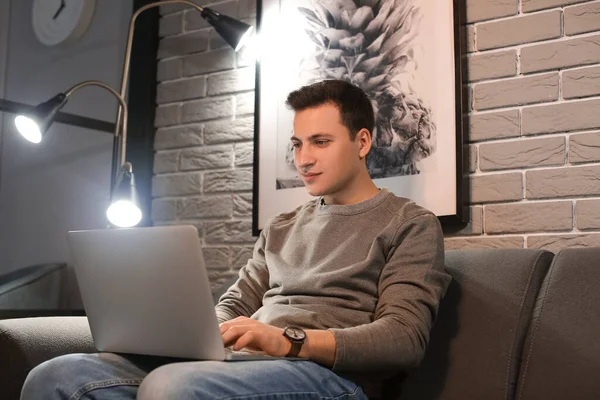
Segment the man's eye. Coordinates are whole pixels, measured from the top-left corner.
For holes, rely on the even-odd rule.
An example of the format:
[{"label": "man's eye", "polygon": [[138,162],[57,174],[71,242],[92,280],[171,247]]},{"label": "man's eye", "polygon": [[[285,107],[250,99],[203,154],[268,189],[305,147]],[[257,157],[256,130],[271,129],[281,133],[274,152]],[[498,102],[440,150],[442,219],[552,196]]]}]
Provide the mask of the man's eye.
[{"label": "man's eye", "polygon": [[292,143],[292,147],[294,148],[298,148],[300,147],[300,143]]},{"label": "man's eye", "polygon": [[317,143],[316,144],[320,146],[326,145],[329,142],[326,140],[319,140],[315,142]]}]

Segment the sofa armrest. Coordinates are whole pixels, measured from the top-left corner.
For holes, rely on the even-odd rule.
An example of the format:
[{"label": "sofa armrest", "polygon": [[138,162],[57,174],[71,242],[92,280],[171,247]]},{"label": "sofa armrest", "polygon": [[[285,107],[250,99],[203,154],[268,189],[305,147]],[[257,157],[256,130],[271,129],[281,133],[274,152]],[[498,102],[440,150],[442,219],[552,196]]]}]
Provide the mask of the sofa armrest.
[{"label": "sofa armrest", "polygon": [[31,369],[45,361],[60,355],[72,353],[88,353],[97,351],[94,346],[88,322],[87,317],[42,317],[40,318],[28,318],[0,320],[0,377],[0,396],[4,399],[18,399],[23,382]]}]

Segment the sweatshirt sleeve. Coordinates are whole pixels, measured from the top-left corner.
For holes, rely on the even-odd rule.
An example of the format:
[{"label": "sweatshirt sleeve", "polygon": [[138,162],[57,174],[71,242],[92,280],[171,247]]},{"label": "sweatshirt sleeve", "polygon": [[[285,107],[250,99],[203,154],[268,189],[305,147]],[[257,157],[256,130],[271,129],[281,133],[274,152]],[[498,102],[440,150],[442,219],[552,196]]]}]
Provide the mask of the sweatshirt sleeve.
[{"label": "sweatshirt sleeve", "polygon": [[429,338],[430,330],[436,317],[440,300],[445,293],[451,278],[444,270],[444,251],[443,236],[440,224],[435,215],[427,213],[416,216],[403,223],[393,237],[379,281],[379,298],[373,323],[342,329],[331,329],[336,339],[336,358],[333,370],[337,372],[392,371],[406,370],[418,365],[423,358]]},{"label": "sweatshirt sleeve", "polygon": [[220,323],[241,316],[251,317],[262,305],[263,295],[269,288],[269,274],[265,259],[265,247],[267,226],[265,226],[260,235],[258,240],[255,245],[252,258],[248,261],[246,265],[240,269],[238,280],[221,297],[218,303],[215,307],[217,318]]}]

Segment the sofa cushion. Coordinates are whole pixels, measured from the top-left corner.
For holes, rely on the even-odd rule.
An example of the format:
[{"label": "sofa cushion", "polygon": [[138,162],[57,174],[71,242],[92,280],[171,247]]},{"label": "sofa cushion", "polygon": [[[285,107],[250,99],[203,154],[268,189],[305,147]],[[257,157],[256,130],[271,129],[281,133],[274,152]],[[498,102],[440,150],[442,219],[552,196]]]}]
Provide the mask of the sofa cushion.
[{"label": "sofa cushion", "polygon": [[525,344],[517,394],[518,400],[541,399],[549,400],[574,398],[581,399],[591,399],[600,397],[600,248],[590,249],[566,249],[559,252],[551,266],[536,303],[532,321]]},{"label": "sofa cushion", "polygon": [[552,253],[540,250],[522,249],[449,250],[446,254],[446,270],[454,277],[440,306],[438,319],[432,330],[429,346],[424,359],[419,368],[411,373],[403,384],[401,399],[471,399],[513,399],[518,372],[519,358],[535,300],[553,257]]}]

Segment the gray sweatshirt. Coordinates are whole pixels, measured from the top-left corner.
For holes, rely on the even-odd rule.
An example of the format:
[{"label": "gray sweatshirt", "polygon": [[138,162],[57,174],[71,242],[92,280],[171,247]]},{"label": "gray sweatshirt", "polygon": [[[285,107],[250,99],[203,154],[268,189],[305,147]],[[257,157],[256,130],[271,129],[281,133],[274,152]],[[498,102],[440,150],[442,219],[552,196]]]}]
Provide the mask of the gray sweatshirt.
[{"label": "gray sweatshirt", "polygon": [[419,364],[424,354],[439,303],[450,281],[450,277],[444,270],[443,236],[439,222],[435,215],[407,199],[398,197],[383,188],[373,197],[361,203],[350,205],[327,205],[319,198],[305,204],[292,212],[276,216],[267,223],[256,243],[252,259],[240,271],[238,280],[221,298],[215,309],[220,322],[240,316],[246,316],[277,327],[297,326],[307,329],[328,329],[333,332],[336,342],[336,356],[333,371],[350,378],[363,386],[368,395],[376,397],[382,376],[405,371]]}]

